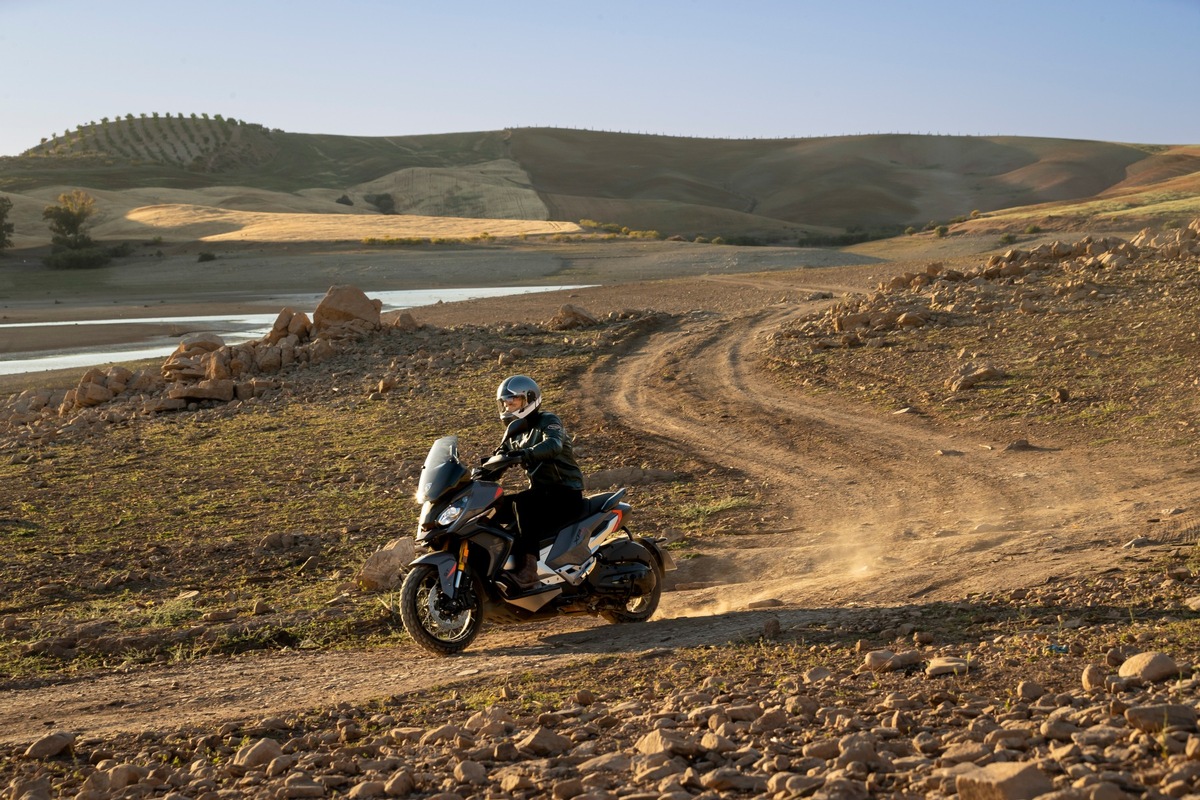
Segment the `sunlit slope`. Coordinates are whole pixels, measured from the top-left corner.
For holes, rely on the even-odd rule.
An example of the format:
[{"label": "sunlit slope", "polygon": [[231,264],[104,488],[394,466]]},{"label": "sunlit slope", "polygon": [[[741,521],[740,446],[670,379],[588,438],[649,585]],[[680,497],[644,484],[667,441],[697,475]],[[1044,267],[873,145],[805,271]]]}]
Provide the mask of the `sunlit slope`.
[{"label": "sunlit slope", "polygon": [[841,228],[923,223],[986,210],[1092,196],[1126,179],[1128,169],[1147,157],[1145,150],[1129,145],[1051,139],[889,135],[788,140],[708,140],[551,130],[521,130],[513,132],[512,151],[547,200],[552,216],[587,216],[589,201],[602,205],[611,216],[614,199],[635,208],[637,203],[652,200],[717,208],[769,219]]},{"label": "sunlit slope", "polygon": [[[1037,138],[892,135],[762,140],[701,139],[538,128],[418,136],[366,137],[289,133],[243,122],[176,117],[165,119],[122,119],[88,125],[35,147],[23,157],[0,159],[0,191],[14,201],[17,247],[49,241],[40,213],[62,191],[80,187],[97,198],[96,235],[114,237],[142,229],[131,213],[147,207],[206,208],[255,214],[254,235],[268,235],[267,215],[317,214],[344,221],[344,239],[356,238],[356,217],[396,216],[575,222],[586,219],[669,235],[742,237],[788,243],[858,231],[880,233],[982,215],[993,229],[1040,218],[1046,225],[1086,223],[1096,217],[1137,210],[1122,222],[1160,221],[1191,206],[1200,190],[1200,146],[1165,147]],[[187,229],[189,212],[169,215]],[[281,217],[277,224],[291,229],[293,221]]]},{"label": "sunlit slope", "polygon": [[1182,146],[1162,149],[1127,168],[1125,179],[1094,195],[1061,201],[1025,205],[999,210],[957,227],[966,231],[1016,231],[1033,226],[1048,230],[1093,227],[1127,230],[1185,224],[1200,213],[1200,146]]},{"label": "sunlit slope", "polygon": [[164,205],[137,208],[122,218],[108,223],[104,231],[112,238],[160,238],[165,241],[334,242],[373,239],[432,237],[450,239],[467,239],[486,236],[499,237],[578,232],[580,227],[572,223],[551,221],[467,218],[443,216],[393,215],[350,215],[342,216],[314,213],[264,213],[185,205]]}]

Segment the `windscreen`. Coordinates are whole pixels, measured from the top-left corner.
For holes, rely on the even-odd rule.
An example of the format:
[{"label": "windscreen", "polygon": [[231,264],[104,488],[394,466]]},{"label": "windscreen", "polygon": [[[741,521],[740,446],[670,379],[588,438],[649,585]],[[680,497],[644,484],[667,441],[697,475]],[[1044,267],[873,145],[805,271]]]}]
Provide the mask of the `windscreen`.
[{"label": "windscreen", "polygon": [[458,460],[458,441],[456,436],[448,436],[437,440],[431,448],[424,464],[419,478],[416,499],[419,504],[435,500],[457,485],[466,472],[466,468]]}]

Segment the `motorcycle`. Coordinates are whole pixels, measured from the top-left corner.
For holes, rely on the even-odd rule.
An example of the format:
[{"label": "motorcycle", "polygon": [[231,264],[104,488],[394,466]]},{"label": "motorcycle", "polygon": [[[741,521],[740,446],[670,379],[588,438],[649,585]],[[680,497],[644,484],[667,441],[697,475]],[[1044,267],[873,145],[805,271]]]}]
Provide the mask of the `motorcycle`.
[{"label": "motorcycle", "polygon": [[584,497],[584,515],[538,541],[537,580],[526,586],[518,582],[513,574],[519,567],[512,555],[515,532],[494,522],[491,512],[504,493],[500,483],[483,478],[498,474],[516,461],[504,454],[496,454],[472,472],[459,459],[457,436],[446,436],[433,443],[421,471],[416,499],[422,506],[415,539],[430,551],[414,559],[400,589],[400,613],[405,629],[420,647],[439,656],[463,651],[478,635],[485,619],[503,622],[525,622],[576,613],[596,614],[614,623],[645,622],[659,606],[665,572],[676,569],[674,560],[657,539],[633,536],[624,524],[632,509],[623,499],[626,489]]}]

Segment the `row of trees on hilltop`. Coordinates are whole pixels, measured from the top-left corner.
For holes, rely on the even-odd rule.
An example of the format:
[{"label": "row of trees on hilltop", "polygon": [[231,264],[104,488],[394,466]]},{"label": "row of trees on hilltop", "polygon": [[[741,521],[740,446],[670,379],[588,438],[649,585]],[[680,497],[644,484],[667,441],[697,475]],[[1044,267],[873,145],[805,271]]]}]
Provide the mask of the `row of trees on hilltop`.
[{"label": "row of trees on hilltop", "polygon": [[[41,217],[48,222],[52,238],[51,254],[44,259],[47,266],[56,269],[76,269],[100,267],[108,263],[114,256],[126,254],[125,245],[114,248],[98,246],[92,239],[89,232],[91,218],[95,212],[95,199],[80,189],[58,195],[58,205],[46,206]],[[12,245],[13,224],[7,220],[14,203],[7,197],[0,197],[0,252]]]},{"label": "row of trees on hilltop", "polygon": [[154,112],[137,116],[129,114],[111,119],[105,116],[99,123],[94,121],[42,139],[39,145],[25,152],[26,156],[74,156],[94,154],[113,155],[134,160],[145,160],[190,166],[236,141],[244,130],[267,132],[264,126],[218,115],[196,114],[190,115]]}]

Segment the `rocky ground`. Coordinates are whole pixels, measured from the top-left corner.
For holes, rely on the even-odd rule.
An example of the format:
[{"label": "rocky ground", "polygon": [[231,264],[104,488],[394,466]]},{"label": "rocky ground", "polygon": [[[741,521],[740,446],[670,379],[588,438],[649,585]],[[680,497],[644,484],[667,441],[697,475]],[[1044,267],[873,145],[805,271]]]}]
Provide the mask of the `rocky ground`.
[{"label": "rocky ground", "polygon": [[[1197,228],[1123,241],[1082,241],[988,258],[764,275],[725,275],[565,298],[595,317],[578,328],[553,319],[563,297],[476,304],[468,326],[447,307],[416,316],[424,328],[365,333],[302,367],[280,364],[275,385],[243,397],[235,382],[231,398],[186,396],[182,411],[147,406],[167,385],[95,404],[48,402],[5,433],[4,532],[15,551],[5,570],[1,773],[10,797],[884,797],[1183,797],[1200,792],[1200,758],[1195,485]],[[618,628],[570,620],[556,626],[492,628],[465,657],[436,661],[410,652],[386,615],[386,595],[365,591],[353,575],[390,529],[371,520],[405,514],[422,447],[448,426],[490,442],[465,398],[487,392],[498,369],[536,371],[577,433],[589,473],[620,467],[633,492],[640,530],[668,536],[681,566],[658,621]],[[141,637],[143,655],[101,652],[120,636]],[[171,532],[180,520],[205,544],[202,559]],[[135,565],[112,555],[128,545],[149,556]],[[260,512],[252,498],[285,495]]]}]

